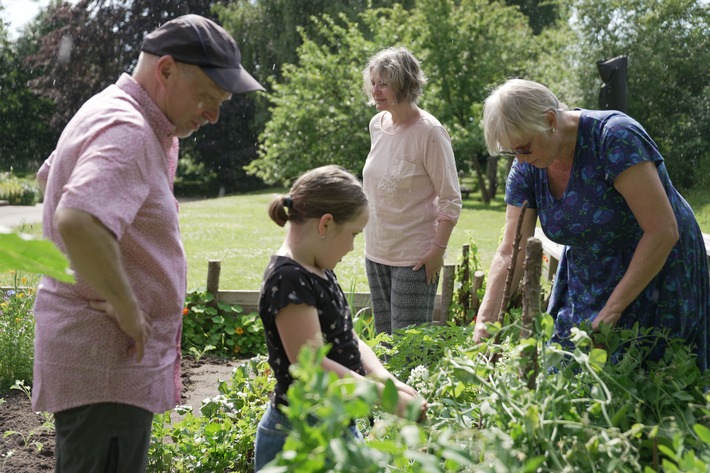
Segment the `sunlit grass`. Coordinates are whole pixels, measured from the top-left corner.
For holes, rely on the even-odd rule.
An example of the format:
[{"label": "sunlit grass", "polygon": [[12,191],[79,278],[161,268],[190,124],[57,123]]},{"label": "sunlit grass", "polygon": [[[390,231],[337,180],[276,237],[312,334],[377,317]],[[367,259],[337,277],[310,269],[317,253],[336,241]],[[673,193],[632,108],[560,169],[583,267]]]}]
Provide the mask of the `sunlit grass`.
[{"label": "sunlit grass", "polygon": [[705,233],[710,233],[710,192],[706,189],[694,189],[683,194],[684,196],[691,206],[695,214],[701,229]]},{"label": "sunlit grass", "polygon": [[[274,195],[286,191],[282,189],[273,189],[266,192],[181,203],[181,223],[183,240],[188,258],[188,289],[204,288],[206,284],[208,260],[221,260],[220,289],[258,290],[264,270],[272,254],[278,250],[285,235],[285,229],[279,227],[268,217],[267,207]],[[499,240],[504,218],[504,204],[498,199],[487,207],[480,204],[475,197],[467,201],[458,224],[453,233],[447,254],[446,263],[455,264],[463,246],[472,239],[478,247],[483,267],[487,269]],[[355,249],[338,264],[336,271],[341,285],[346,292],[369,292],[364,264],[364,240],[360,235],[355,242]]]},{"label": "sunlit grass", "polygon": [[[285,235],[285,229],[279,227],[268,217],[267,206],[276,193],[283,193],[286,189],[272,189],[249,194],[202,200],[185,201],[180,204],[180,220],[183,239],[188,261],[188,290],[204,288],[206,284],[208,260],[221,260],[220,288],[226,290],[258,290],[264,270],[270,257],[280,246]],[[446,258],[446,264],[456,264],[463,246],[472,240],[477,245],[483,271],[487,270],[500,238],[504,221],[505,205],[500,195],[486,207],[474,193],[464,204],[464,209],[452,236]],[[364,266],[364,240],[360,235],[355,242],[355,249],[335,268],[343,289],[347,292],[369,292]],[[703,232],[710,233],[710,193],[702,190],[696,190],[683,194],[693,208]],[[18,230],[41,237],[41,224],[25,225]],[[15,280],[6,273],[0,275],[0,286],[12,286]]]}]

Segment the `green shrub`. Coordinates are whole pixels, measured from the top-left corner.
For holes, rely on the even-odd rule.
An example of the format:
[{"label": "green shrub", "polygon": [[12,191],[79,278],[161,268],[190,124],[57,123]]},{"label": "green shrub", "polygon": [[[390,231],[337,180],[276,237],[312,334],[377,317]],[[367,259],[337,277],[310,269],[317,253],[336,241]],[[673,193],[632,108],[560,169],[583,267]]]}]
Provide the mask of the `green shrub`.
[{"label": "green shrub", "polygon": [[32,382],[34,351],[33,353],[34,323],[32,309],[35,297],[35,289],[16,289],[0,290],[0,392],[8,389],[17,381],[24,381],[28,383]]},{"label": "green shrub", "polygon": [[0,174],[0,200],[6,200],[11,205],[21,205],[32,206],[38,203],[41,197],[41,193],[38,185],[34,179],[17,177],[7,172]]},{"label": "green shrub", "polygon": [[246,356],[266,353],[263,326],[258,315],[254,313],[242,314],[242,308],[238,305],[233,305],[215,301],[212,294],[201,291],[195,291],[187,294],[183,320],[182,345],[183,350],[198,357],[208,351],[213,351],[218,356],[230,358],[242,358]]}]

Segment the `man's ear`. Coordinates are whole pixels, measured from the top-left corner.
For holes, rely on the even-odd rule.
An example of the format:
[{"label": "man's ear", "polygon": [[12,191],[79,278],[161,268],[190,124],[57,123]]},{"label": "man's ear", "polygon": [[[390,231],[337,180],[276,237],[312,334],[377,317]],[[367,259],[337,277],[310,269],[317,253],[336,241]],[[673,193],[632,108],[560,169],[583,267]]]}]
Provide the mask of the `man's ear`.
[{"label": "man's ear", "polygon": [[161,56],[156,65],[156,77],[159,83],[164,87],[165,87],[169,79],[174,78],[174,76],[177,72],[177,64],[174,59],[170,56]]},{"label": "man's ear", "polygon": [[318,231],[320,239],[325,237],[329,227],[334,224],[334,219],[332,214],[326,213],[319,219],[318,226]]}]

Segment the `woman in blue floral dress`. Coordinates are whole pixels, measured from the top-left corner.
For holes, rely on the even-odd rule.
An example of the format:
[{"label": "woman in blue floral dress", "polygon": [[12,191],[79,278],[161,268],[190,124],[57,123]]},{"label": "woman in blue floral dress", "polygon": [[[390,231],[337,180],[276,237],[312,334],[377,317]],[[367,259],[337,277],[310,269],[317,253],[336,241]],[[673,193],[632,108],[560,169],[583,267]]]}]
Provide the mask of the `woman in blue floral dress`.
[{"label": "woman in blue floral dress", "polygon": [[[524,201],[529,202],[522,228],[522,242],[532,235],[538,217],[543,231],[550,240],[565,245],[547,311],[557,320],[554,341],[562,342],[569,337],[571,328],[589,320],[596,331],[601,323],[623,327],[640,326],[668,329],[670,336],[684,338],[694,349],[700,369],[708,368],[708,314],[710,306],[710,288],[707,259],[702,234],[691,208],[671,183],[662,157],[656,145],[638,122],[621,112],[613,111],[569,110],[545,85],[513,78],[495,90],[485,101],[483,119],[485,139],[490,153],[516,156],[506,186],[506,225],[503,240],[492,262],[486,292],[476,323],[476,342],[485,336],[485,323],[494,320],[499,312],[518,219]],[[516,282],[520,280],[523,254],[517,259]]]}]

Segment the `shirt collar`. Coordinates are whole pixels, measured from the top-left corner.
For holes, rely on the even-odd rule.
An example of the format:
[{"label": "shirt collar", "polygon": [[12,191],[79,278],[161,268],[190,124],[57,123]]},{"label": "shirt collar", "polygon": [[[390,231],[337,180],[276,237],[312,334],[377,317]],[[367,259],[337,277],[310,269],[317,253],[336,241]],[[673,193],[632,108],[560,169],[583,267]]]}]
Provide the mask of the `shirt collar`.
[{"label": "shirt collar", "polygon": [[176,128],[169,120],[154,101],[137,81],[127,73],[123,73],[116,83],[118,87],[134,99],[142,107],[144,116],[154,130],[157,136],[166,137],[173,137],[175,133]]}]

